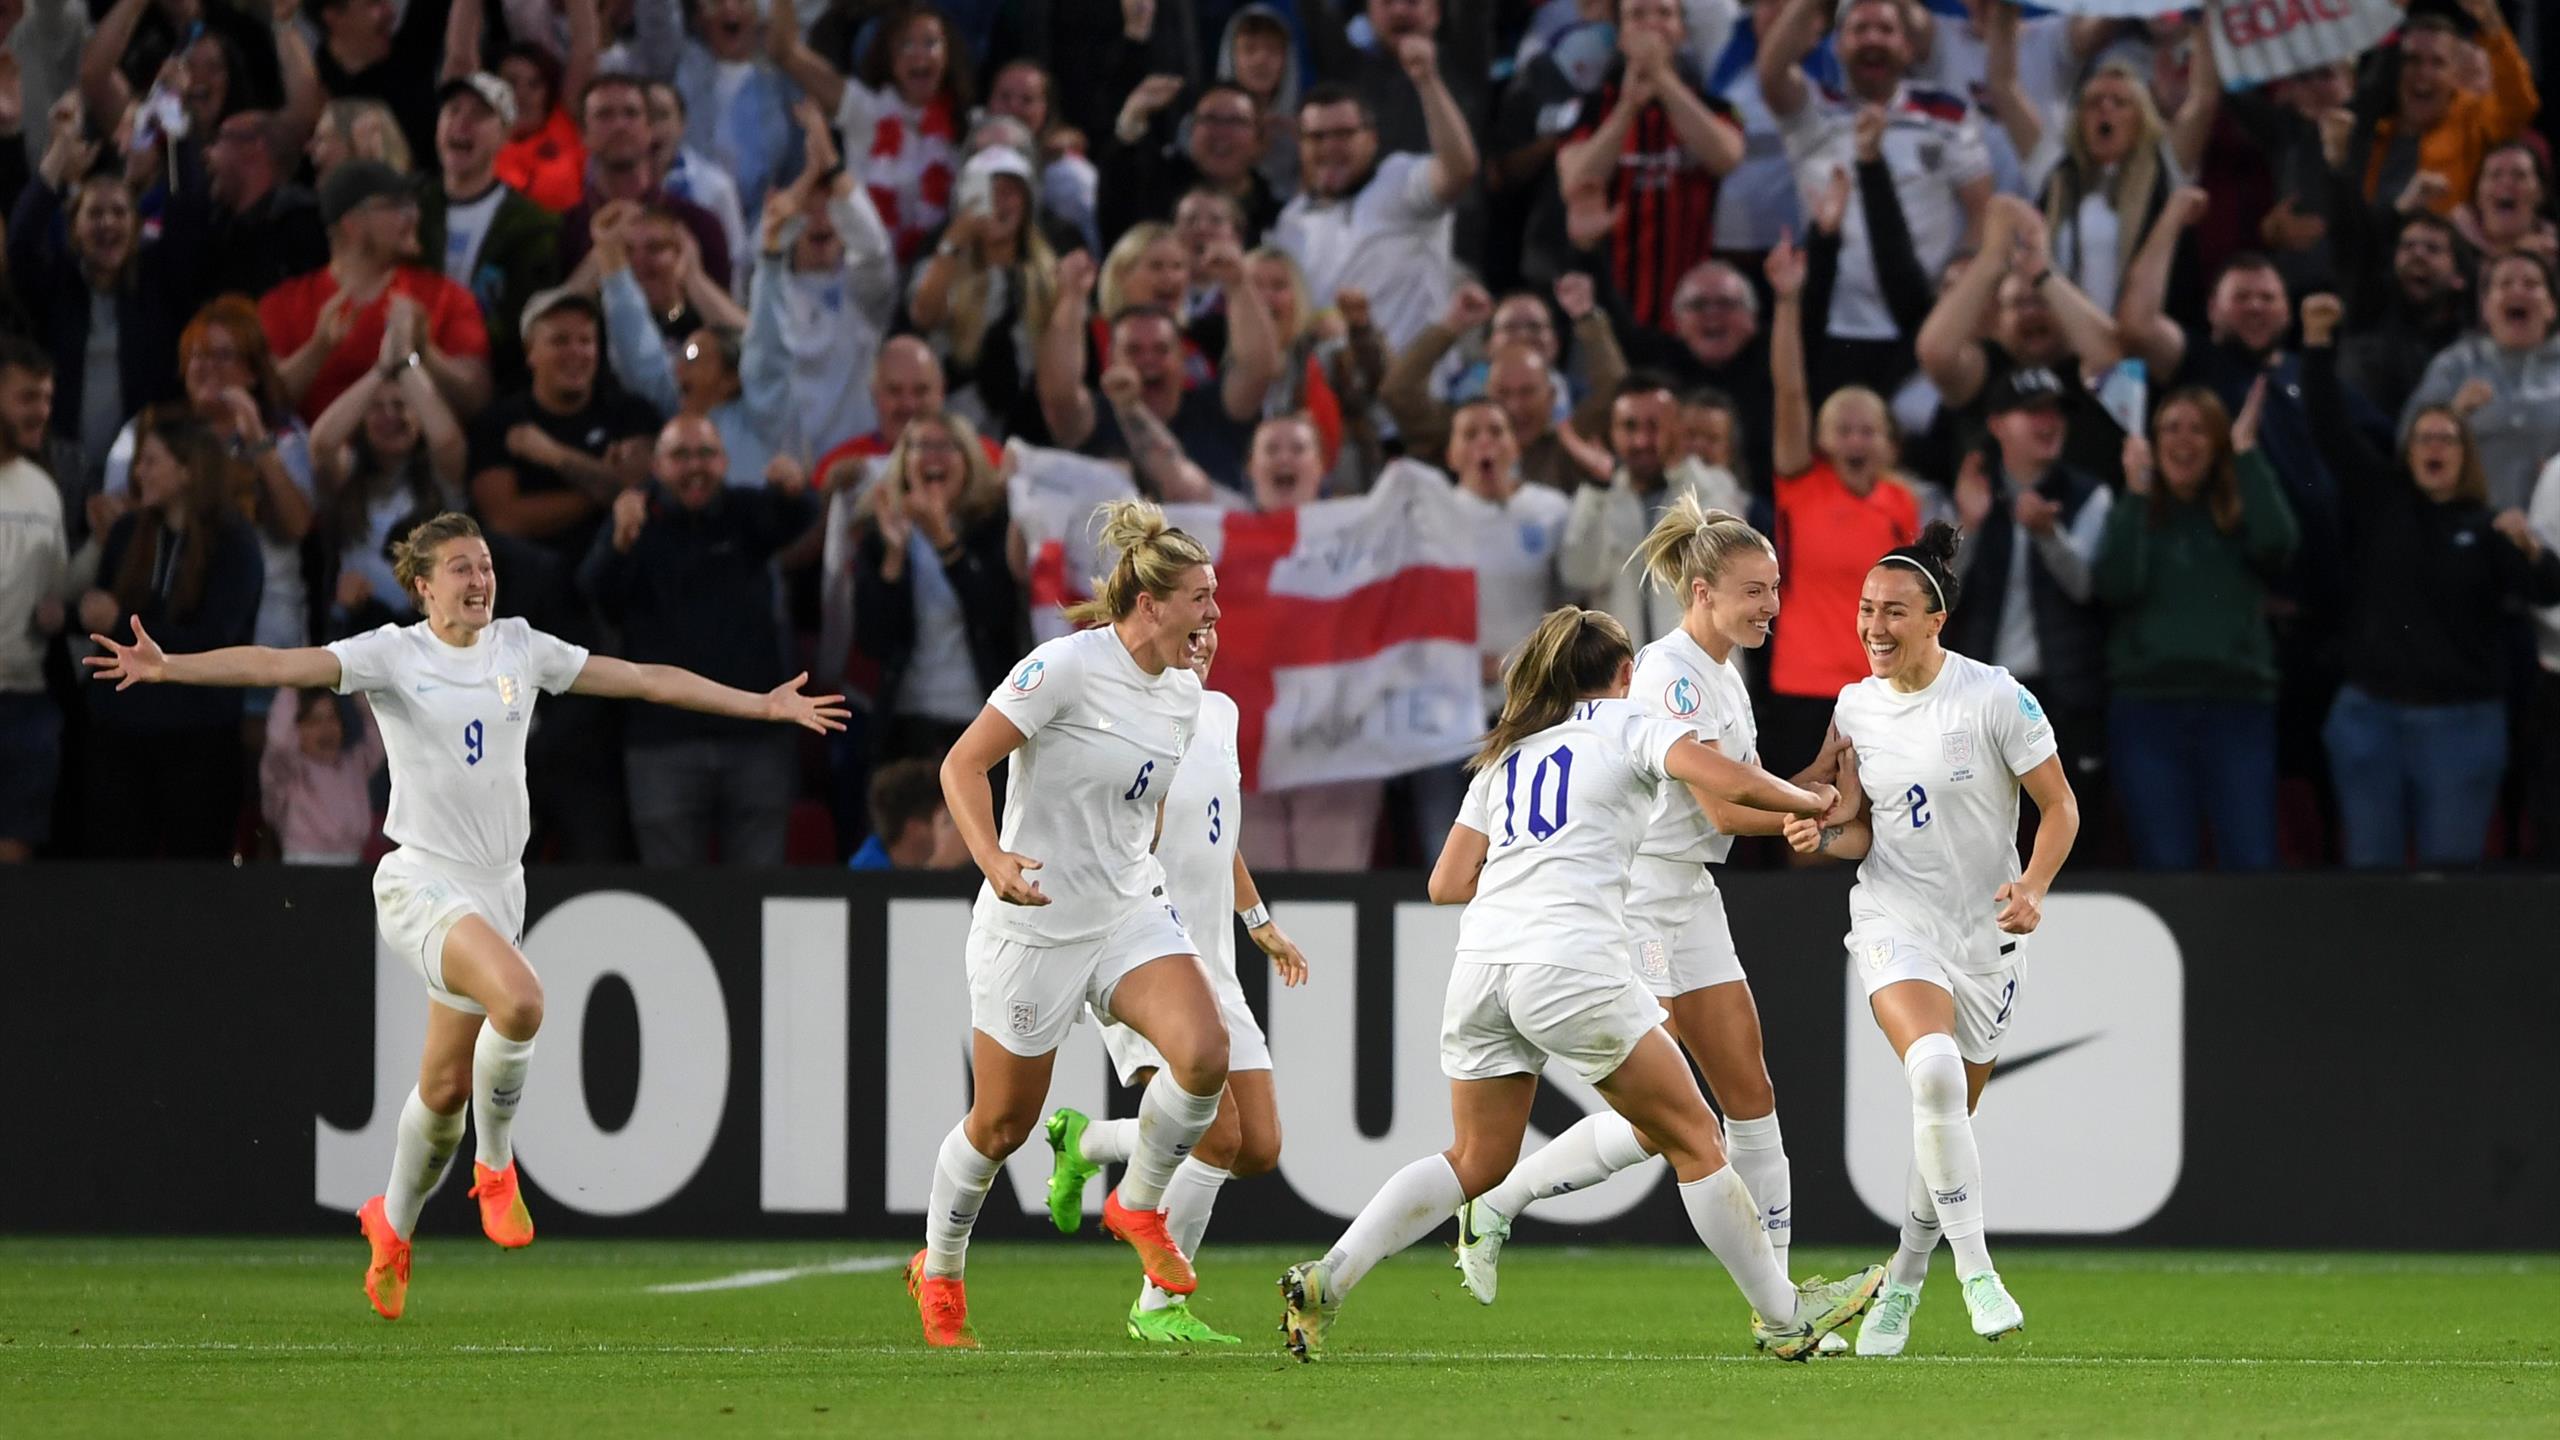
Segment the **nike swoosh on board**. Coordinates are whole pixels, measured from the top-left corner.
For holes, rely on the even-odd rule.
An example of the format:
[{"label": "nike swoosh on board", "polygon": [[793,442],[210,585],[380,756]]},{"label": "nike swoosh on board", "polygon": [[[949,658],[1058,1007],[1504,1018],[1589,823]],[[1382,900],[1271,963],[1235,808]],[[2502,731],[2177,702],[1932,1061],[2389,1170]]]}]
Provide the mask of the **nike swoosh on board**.
[{"label": "nike swoosh on board", "polygon": [[2013,1076],[2021,1071],[2092,1042],[2101,1037],[2104,1032],[2098,1032],[2074,1040],[2030,1052],[2014,1058],[2005,1058],[1999,1061],[1992,1076],[1993,1080]]}]

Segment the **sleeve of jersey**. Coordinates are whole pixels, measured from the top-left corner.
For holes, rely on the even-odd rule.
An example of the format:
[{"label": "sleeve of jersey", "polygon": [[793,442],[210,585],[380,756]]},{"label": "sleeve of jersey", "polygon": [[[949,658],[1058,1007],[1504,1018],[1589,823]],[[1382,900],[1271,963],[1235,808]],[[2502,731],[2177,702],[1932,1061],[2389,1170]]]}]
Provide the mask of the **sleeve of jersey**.
[{"label": "sleeve of jersey", "polygon": [[1628,752],[1640,772],[1657,783],[1670,780],[1666,757],[1681,739],[1705,739],[1690,722],[1645,715],[1633,717],[1628,732]]},{"label": "sleeve of jersey", "polygon": [[1002,715],[1028,740],[1057,717],[1081,695],[1083,676],[1069,636],[1038,647],[1015,667],[990,695],[988,705]]},{"label": "sleeve of jersey", "polygon": [[1430,156],[1402,153],[1387,157],[1384,165],[1391,168],[1392,191],[1398,198],[1400,206],[1409,217],[1418,220],[1427,220],[1445,213],[1447,207],[1440,199],[1429,168]]},{"label": "sleeve of jersey", "polygon": [[1991,687],[1989,705],[1993,713],[1986,717],[1986,730],[1998,739],[2004,761],[2013,775],[2023,776],[2057,754],[2057,743],[2050,720],[2029,688],[2005,676],[2001,684]]},{"label": "sleeve of jersey", "polygon": [[586,665],[590,653],[588,649],[561,640],[527,625],[528,650],[533,670],[532,678],[536,686],[545,693],[557,694],[565,692],[573,686]]},{"label": "sleeve of jersey", "polygon": [[1473,774],[1464,795],[1457,817],[1457,823],[1480,834],[1490,835],[1490,790],[1496,767],[1486,767]]},{"label": "sleeve of jersey", "polygon": [[391,648],[396,642],[397,626],[385,625],[370,631],[331,642],[324,647],[339,660],[340,676],[334,688],[338,694],[353,694],[386,688],[392,683],[390,675]]},{"label": "sleeve of jersey", "polygon": [[1647,715],[1679,723],[1702,742],[1714,743],[1721,738],[1722,720],[1708,708],[1705,688],[1686,666],[1659,654],[1656,647],[1650,647],[1640,658],[1630,683],[1630,696]]}]

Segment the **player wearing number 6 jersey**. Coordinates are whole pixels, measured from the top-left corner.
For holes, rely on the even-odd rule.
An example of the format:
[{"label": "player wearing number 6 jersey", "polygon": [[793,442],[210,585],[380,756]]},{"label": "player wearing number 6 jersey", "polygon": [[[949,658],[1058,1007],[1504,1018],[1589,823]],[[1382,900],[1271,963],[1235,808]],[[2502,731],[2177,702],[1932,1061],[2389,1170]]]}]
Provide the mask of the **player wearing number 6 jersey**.
[{"label": "player wearing number 6 jersey", "polygon": [[[1938,635],[1958,594],[1953,527],[1936,523],[1914,545],[1893,550],[1868,573],[1859,602],[1859,627],[1873,676],[1841,691],[1834,726],[1853,743],[1853,763],[1842,768],[1849,819],[1789,823],[1787,837],[1797,851],[1863,859],[1852,895],[1848,956],[1878,1024],[1904,1062],[1913,1108],[1914,1162],[1899,1250],[1856,1346],[1859,1355],[1900,1354],[1937,1239],[1948,1240],[1975,1332],[1993,1341],[2024,1326],[2022,1312],[1992,1267],[1985,1242],[1980,1157],[1970,1122],[2018,1000],[2028,937],[2039,925],[2041,903],[2074,843],[2080,819],[2050,725],[2034,696],[2004,670],[1943,649]],[[2018,794],[2023,786],[2041,815],[2030,862],[2022,874],[2017,856]]]},{"label": "player wearing number 6 jersey", "polygon": [[[1223,693],[1203,691],[1198,734],[1167,792],[1165,828],[1157,848],[1166,873],[1168,898],[1188,922],[1225,1024],[1229,1047],[1228,1082],[1213,1124],[1170,1178],[1164,1207],[1168,1232],[1194,1264],[1219,1191],[1228,1180],[1266,1174],[1276,1166],[1281,1139],[1268,1045],[1238,982],[1231,913],[1243,922],[1257,950],[1271,960],[1285,986],[1304,983],[1307,961],[1265,908],[1238,848],[1241,780],[1236,703]],[[1130,1160],[1139,1138],[1136,1118],[1094,1120],[1063,1106],[1043,1126],[1055,1160],[1047,1199],[1058,1229],[1072,1234],[1082,1223],[1082,1190],[1105,1165]],[[1185,1300],[1148,1282],[1130,1308],[1126,1325],[1130,1338],[1157,1343],[1241,1343],[1194,1316]],[[1165,1062],[1153,1045],[1125,1024],[1106,1023],[1101,1034],[1121,1084],[1148,1087]],[[1219,637],[1214,627],[1201,633],[1192,666],[1205,683],[1213,666]]]},{"label": "player wearing number 6 jersey", "polygon": [[[1105,1200],[1104,1227],[1138,1251],[1148,1280],[1172,1297],[1196,1288],[1188,1258],[1166,1230],[1165,1186],[1215,1116],[1228,1073],[1228,1034],[1193,943],[1165,893],[1165,874],[1154,853],[1177,768],[1197,741],[1202,689],[1190,657],[1218,617],[1215,573],[1206,549],[1145,502],[1121,501],[1103,508],[1102,542],[1118,555],[1091,602],[1068,611],[1068,619],[1109,622],[1041,645],[1015,666],[943,762],[941,782],[957,828],[986,879],[976,904],[965,958],[972,1016],[973,1104],[940,1146],[928,1205],[926,1243],[907,1268],[929,1345],[971,1346],[962,1276],[968,1239],[998,1166],[1040,1126],[1055,1051],[1087,1007],[1145,1037],[1164,1062],[1140,1101],[1136,1140],[1122,1184]],[[1011,769],[1000,836],[986,772],[1009,756]]]},{"label": "player wearing number 6 jersey", "polygon": [[[1725,1119],[1724,1146],[1757,1205],[1780,1269],[1785,1271],[1791,1231],[1791,1179],[1763,1054],[1760,1022],[1711,866],[1725,859],[1736,834],[1779,834],[1786,816],[1694,795],[1684,786],[1664,785],[1629,875],[1626,910],[1630,969],[1669,1010],[1668,1027],[1697,1062]],[[1686,724],[1702,743],[1750,767],[1759,765],[1757,729],[1735,651],[1765,645],[1778,612],[1779,565],[1769,540],[1741,520],[1685,497],[1666,510],[1632,560],[1685,600],[1681,626],[1638,652],[1629,699],[1650,715]],[[1461,1209],[1458,1265],[1467,1288],[1483,1304],[1495,1300],[1498,1258],[1512,1222],[1536,1201],[1588,1187],[1651,1157],[1653,1151],[1622,1115],[1606,1110],[1591,1115],[1521,1162],[1501,1184]],[[1837,752],[1828,747],[1794,784],[1831,779]],[[1825,1337],[1824,1349],[1846,1349],[1838,1337]]]},{"label": "player wearing number 6 jersey", "polygon": [[373,883],[381,937],[419,971],[431,1000],[418,1084],[404,1103],[387,1192],[366,1202],[358,1217],[372,1252],[363,1288],[376,1311],[390,1320],[402,1315],[411,1264],[410,1231],[460,1141],[468,1099],[477,1133],[474,1194],[488,1238],[510,1249],[531,1243],[535,1231],[518,1188],[510,1137],[542,1013],[542,985],[519,947],[526,903],[520,859],[531,829],[524,754],[538,692],[637,698],[713,714],[799,724],[820,732],[842,729],[842,697],[799,694],[804,675],[762,696],[732,689],[681,669],[598,656],[495,613],[496,577],[489,549],[471,518],[450,512],[420,524],[394,547],[394,576],[417,597],[425,618],[308,649],[235,648],[166,656],[136,621],[131,646],[93,634],[107,654],[86,659],[100,679],[223,686],[318,687],[369,694],[388,758],[392,794],[384,833],[400,846],[378,864]]},{"label": "player wearing number 6 jersey", "polygon": [[1293,1266],[1282,1279],[1288,1347],[1302,1359],[1313,1358],[1346,1295],[1373,1266],[1429,1233],[1454,1207],[1493,1186],[1514,1166],[1541,1070],[1559,1060],[1592,1085],[1669,1158],[1694,1227],[1755,1308],[1755,1335],[1780,1358],[1806,1359],[1819,1339],[1858,1314],[1881,1279],[1881,1266],[1840,1282],[1792,1286],[1778,1266],[1746,1186],[1726,1163],[1713,1117],[1677,1047],[1658,1026],[1664,1012],[1625,962],[1627,876],[1665,784],[1691,785],[1719,801],[1814,818],[1838,800],[1828,784],[1801,789],[1706,747],[1688,723],[1650,716],[1626,699],[1634,661],[1625,630],[1606,613],[1566,608],[1545,616],[1508,672],[1503,712],[1472,763],[1475,777],[1429,882],[1434,903],[1466,903],[1442,1018],[1441,1065],[1451,1081],[1455,1145],[1397,1171],[1323,1259]]}]

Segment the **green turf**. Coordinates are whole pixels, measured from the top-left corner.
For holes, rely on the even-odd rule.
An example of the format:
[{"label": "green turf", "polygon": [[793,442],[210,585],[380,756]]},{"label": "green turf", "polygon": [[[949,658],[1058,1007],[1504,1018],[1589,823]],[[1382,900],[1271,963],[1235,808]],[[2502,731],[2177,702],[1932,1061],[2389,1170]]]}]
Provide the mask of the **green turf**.
[{"label": "green turf", "polygon": [[[2031,1320],[2027,1335],[1989,1346],[1972,1337],[1942,1254],[1907,1359],[1786,1365],[1750,1355],[1742,1303],[1701,1251],[1517,1247],[1505,1257],[1501,1305],[1485,1311],[1465,1297],[1436,1240],[1379,1269],[1353,1297],[1324,1362],[1301,1368],[1278,1349],[1275,1278],[1294,1252],[1213,1245],[1205,1257],[1202,1317],[1248,1337],[1246,1347],[1189,1354],[1143,1349],[1121,1337],[1135,1270],[1120,1248],[1093,1238],[977,1247],[972,1258],[977,1354],[925,1353],[890,1250],[859,1245],[545,1242],[512,1255],[460,1237],[421,1243],[406,1320],[377,1321],[360,1296],[361,1242],[0,1240],[0,1434],[35,1435],[624,1435],[1082,1436],[1423,1434],[1454,1440],[1534,1434],[1901,1437],[1934,1440],[1990,1435],[2459,1435],[2560,1432],[2560,1352],[2542,1320],[2560,1307],[2560,1259],[2009,1250],[2003,1270]],[[651,1286],[837,1263],[847,1267],[750,1288],[655,1294]],[[1848,1253],[1798,1251],[1798,1270],[1844,1267]]]}]

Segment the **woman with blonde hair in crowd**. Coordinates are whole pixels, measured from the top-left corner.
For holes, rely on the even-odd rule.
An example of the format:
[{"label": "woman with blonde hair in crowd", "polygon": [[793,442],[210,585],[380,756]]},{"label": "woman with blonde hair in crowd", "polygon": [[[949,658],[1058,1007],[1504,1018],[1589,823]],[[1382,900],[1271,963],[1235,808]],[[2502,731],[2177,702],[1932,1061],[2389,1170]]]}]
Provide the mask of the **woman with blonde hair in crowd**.
[{"label": "woman with blonde hair in crowd", "polygon": [[962,169],[952,221],[941,233],[930,256],[915,269],[906,291],[907,316],[944,365],[950,407],[999,436],[1023,429],[1037,416],[1037,395],[1031,382],[1038,343],[1055,305],[1057,257],[1041,230],[1036,182],[1029,161],[1006,146],[993,146],[972,157]]},{"label": "woman with blonde hair in crowd", "polygon": [[1303,412],[1316,427],[1328,453],[1329,494],[1363,493],[1384,462],[1375,425],[1370,416],[1389,361],[1383,338],[1372,321],[1366,295],[1354,287],[1339,291],[1331,310],[1316,309],[1300,266],[1287,252],[1265,245],[1244,255],[1244,276],[1269,313],[1284,350],[1281,369],[1263,404],[1266,417]]},{"label": "woman with blonde hair in crowd", "polygon": [[1010,519],[1005,485],[972,424],[954,411],[921,414],[908,422],[869,495],[870,516],[856,540],[853,649],[856,655],[878,667],[881,714],[873,720],[873,762],[940,755],[962,735],[1021,650],[1025,604],[1005,550]]},{"label": "woman with blonde hair in crowd", "polygon": [[394,114],[384,102],[369,98],[340,98],[327,103],[305,151],[313,167],[314,186],[325,180],[329,173],[349,160],[375,160],[405,175],[413,173],[413,153]]},{"label": "woman with blonde hair in crowd", "polygon": [[418,520],[462,506],[466,492],[468,447],[462,424],[421,366],[407,364],[401,325],[387,326],[380,360],[327,407],[312,425],[309,444],[322,499],[320,529],[336,577],[329,589],[332,619],[321,631],[332,638],[383,623],[415,618],[414,598],[392,573],[391,540]]}]

